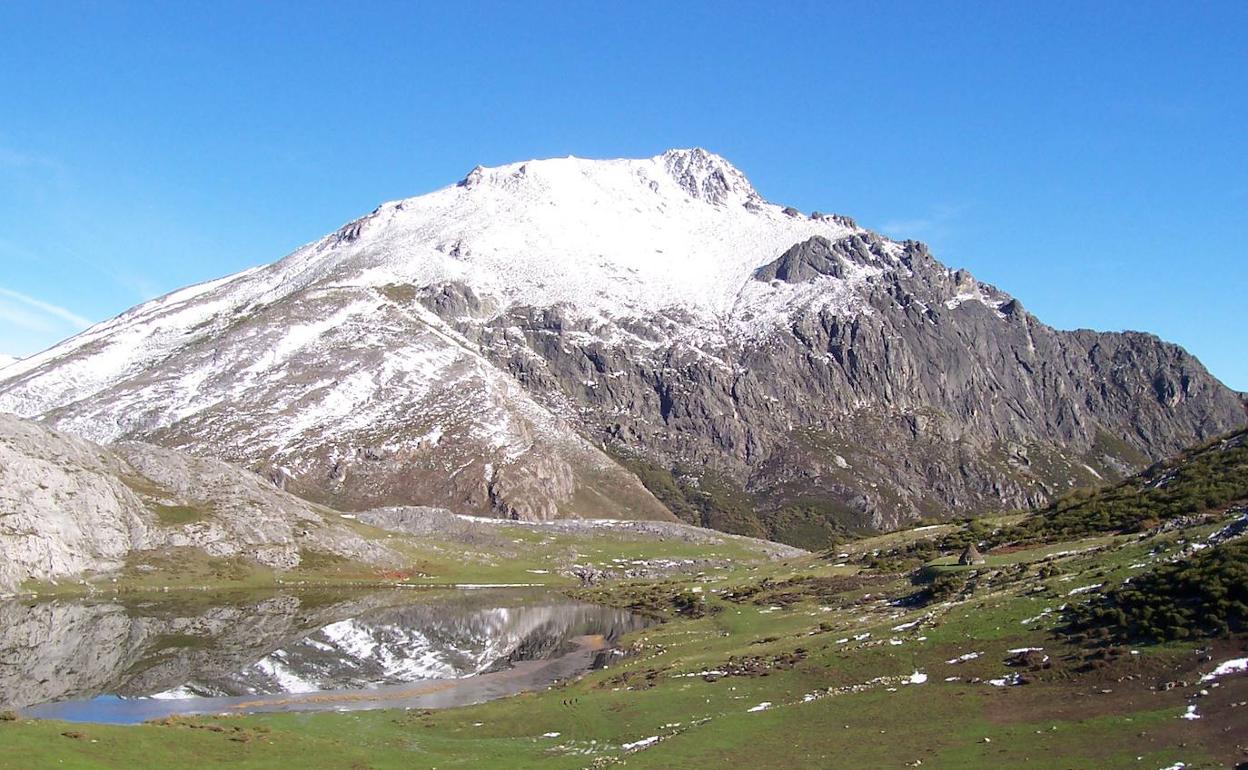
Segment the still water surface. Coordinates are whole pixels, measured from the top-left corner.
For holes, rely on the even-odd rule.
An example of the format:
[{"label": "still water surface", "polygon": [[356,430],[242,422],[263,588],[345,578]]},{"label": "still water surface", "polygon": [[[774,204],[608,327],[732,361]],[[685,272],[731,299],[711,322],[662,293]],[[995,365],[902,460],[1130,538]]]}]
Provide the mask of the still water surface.
[{"label": "still water surface", "polygon": [[132,723],[171,715],[383,708],[439,708],[471,704],[543,687],[606,663],[619,636],[645,626],[646,620],[625,611],[577,602],[547,591],[503,590],[249,593],[44,601],[0,602],[0,709],[14,709],[26,716],[97,722]]}]

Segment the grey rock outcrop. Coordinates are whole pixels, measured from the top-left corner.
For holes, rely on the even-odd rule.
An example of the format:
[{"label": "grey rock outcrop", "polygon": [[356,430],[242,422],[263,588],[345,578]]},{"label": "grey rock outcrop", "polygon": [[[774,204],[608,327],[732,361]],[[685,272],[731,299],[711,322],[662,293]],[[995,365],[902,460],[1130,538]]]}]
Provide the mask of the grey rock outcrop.
[{"label": "grey rock outcrop", "polygon": [[819,276],[826,276],[843,279],[845,275],[842,263],[833,252],[833,246],[825,237],[816,237],[795,245],[774,261],[757,269],[753,276],[760,281],[778,280],[793,283],[811,280]]},{"label": "grey rock outcrop", "polygon": [[[737,530],[747,534],[776,536],[766,519],[782,509],[805,509],[852,526],[890,527],[923,515],[936,516],[1038,506],[1065,489],[1108,481],[1246,422],[1241,401],[1183,349],[1148,334],[1053,330],[1025,311],[1016,299],[936,262],[921,243],[907,242],[898,269],[870,277],[861,293],[862,310],[851,312],[805,305],[790,314],[786,323],[761,340],[730,340],[719,346],[608,344],[604,339],[669,339],[679,315],[630,321],[627,330],[587,329],[551,309],[522,308],[478,326],[461,319],[460,332],[476,337],[493,359],[551,407],[577,413],[589,432],[629,456],[696,475],[719,474],[751,497],[761,515]],[[846,269],[867,263],[886,246],[882,238],[859,234],[835,243],[818,238],[799,243],[754,273],[758,282],[822,282],[833,287]]]},{"label": "grey rock outcrop", "polygon": [[27,581],[53,581],[83,574],[113,571],[125,565],[132,553],[160,549],[192,548],[214,557],[237,557],[280,570],[298,566],[304,552],[321,552],[360,562],[387,565],[401,564],[402,556],[376,541],[363,537],[326,512],[277,489],[255,474],[217,460],[194,457],[173,450],[132,442],[108,448],[0,412],[0,580],[0,593],[12,592]]}]

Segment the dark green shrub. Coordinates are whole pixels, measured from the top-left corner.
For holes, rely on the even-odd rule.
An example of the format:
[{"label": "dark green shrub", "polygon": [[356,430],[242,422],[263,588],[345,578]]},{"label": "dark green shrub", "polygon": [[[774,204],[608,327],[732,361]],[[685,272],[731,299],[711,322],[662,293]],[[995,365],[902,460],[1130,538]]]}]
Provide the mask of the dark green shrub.
[{"label": "dark green shrub", "polygon": [[1073,610],[1066,633],[1081,640],[1106,640],[1159,642],[1223,635],[1248,631],[1248,541],[1240,540],[1225,543],[1199,552],[1189,559],[1161,566]]}]

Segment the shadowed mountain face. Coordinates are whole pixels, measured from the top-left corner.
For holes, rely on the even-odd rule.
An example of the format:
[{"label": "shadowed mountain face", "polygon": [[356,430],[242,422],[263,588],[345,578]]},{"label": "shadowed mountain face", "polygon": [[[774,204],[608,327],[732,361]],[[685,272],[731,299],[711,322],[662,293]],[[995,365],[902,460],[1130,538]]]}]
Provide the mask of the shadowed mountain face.
[{"label": "shadowed mountain face", "polygon": [[431,679],[456,678],[507,667],[514,661],[552,658],[567,651],[575,637],[598,634],[610,641],[645,624],[626,612],[549,597],[481,592],[468,596],[407,594],[380,593],[333,597],[286,593],[229,604],[189,607],[158,599],[124,604],[104,601],[0,602],[0,708],[21,708],[52,701],[112,694],[128,697],[213,697],[366,688]]},{"label": "shadowed mountain face", "polygon": [[1184,351],[1149,335],[1054,331],[1026,312],[1018,301],[936,261],[920,243],[885,240],[841,216],[805,215],[763,201],[740,172],[710,152],[687,149],[644,160],[588,161],[570,158],[475,170],[456,186],[388,205],[273,264],[157,299],[0,372],[0,407],[97,440],[138,439],[240,462],[294,493],[347,510],[394,504],[438,505],[469,513],[529,519],[560,517],[682,518],[726,530],[818,546],[840,527],[887,527],[916,517],[1035,505],[1072,486],[1112,479],[1246,421],[1243,403]]}]

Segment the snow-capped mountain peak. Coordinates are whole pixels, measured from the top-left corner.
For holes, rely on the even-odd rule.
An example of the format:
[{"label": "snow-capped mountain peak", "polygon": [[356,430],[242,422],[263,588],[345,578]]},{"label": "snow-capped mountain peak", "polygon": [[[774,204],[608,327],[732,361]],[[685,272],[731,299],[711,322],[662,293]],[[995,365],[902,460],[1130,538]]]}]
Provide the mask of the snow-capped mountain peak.
[{"label": "snow-capped mountain peak", "polygon": [[[456,186],[470,189],[484,185],[516,190],[527,187],[548,191],[556,185],[577,185],[577,176],[588,182],[610,185],[609,177],[618,172],[633,176],[634,181],[648,188],[655,194],[679,194],[716,205],[740,204],[757,205],[763,202],[744,174],[724,158],[701,148],[670,149],[659,156],[643,159],[594,160],[574,157],[524,161],[493,167],[476,166]],[[673,181],[680,192],[669,188]]]},{"label": "snow-capped mountain peak", "polygon": [[466,284],[500,312],[516,305],[545,307],[563,304],[585,318],[647,318],[674,308],[697,320],[693,329],[723,329],[754,271],[796,243],[817,236],[834,241],[861,230],[842,217],[812,217],[763,201],[743,174],[724,159],[701,149],[675,150],[647,159],[589,160],[572,157],[521,162],[491,168],[477,167],[458,183],[418,197],[388,203],[278,263],[273,269],[287,274],[284,285],[320,280],[355,286]]},{"label": "snow-capped mountain peak", "polygon": [[691,197],[720,205],[735,203],[750,206],[758,206],[762,201],[744,174],[723,158],[700,148],[668,150],[662,156],[667,172]]},{"label": "snow-capped mountain peak", "polygon": [[[762,200],[740,170],[705,149],[684,149],[642,159],[592,160],[569,157],[476,168],[460,181],[427,194],[387,203],[272,264],[175,292],[108,320],[53,348],[0,370],[0,408],[100,441],[137,438],[230,459],[264,472],[291,491],[344,508],[399,504],[439,505],[470,513],[542,518],[560,515],[662,517],[671,515],[608,451],[622,446],[663,464],[714,465],[789,505],[789,483],[878,526],[929,509],[1030,503],[1079,479],[1057,471],[1035,482],[1003,474],[984,448],[1010,441],[1042,457],[1072,457],[1111,473],[1119,459],[1095,456],[1095,437],[1139,422],[1140,393],[1158,393],[1144,449],[1158,454],[1189,443],[1202,430],[1235,426],[1244,415],[1239,400],[1181,356],[1151,339],[1058,333],[1037,323],[1011,297],[937,262],[921,244],[884,239],[840,216],[803,213]],[[1105,379],[1113,349],[1141,376],[1139,382]],[[856,447],[920,444],[911,455],[856,457]],[[959,468],[954,476],[924,476],[931,469]],[[880,488],[905,491],[884,499]]]}]

